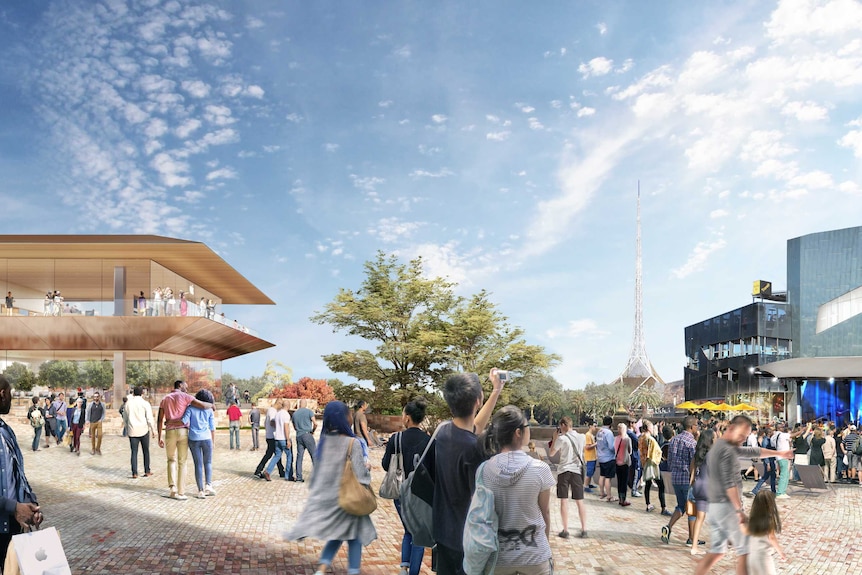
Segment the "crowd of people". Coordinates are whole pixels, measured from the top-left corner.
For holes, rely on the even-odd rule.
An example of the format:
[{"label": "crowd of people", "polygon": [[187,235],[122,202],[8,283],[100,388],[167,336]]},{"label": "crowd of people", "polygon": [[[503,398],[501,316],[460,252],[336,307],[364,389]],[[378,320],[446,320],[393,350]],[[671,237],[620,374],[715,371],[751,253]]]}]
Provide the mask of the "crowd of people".
[{"label": "crowd of people", "polygon": [[135,314],[141,316],[194,316],[205,317],[209,319],[216,319],[216,304],[213,299],[203,297],[196,303],[188,298],[188,294],[181,289],[176,296],[172,288],[157,286],[151,293],[150,300],[145,296],[144,291],[140,291],[139,295],[134,299],[133,306]]}]

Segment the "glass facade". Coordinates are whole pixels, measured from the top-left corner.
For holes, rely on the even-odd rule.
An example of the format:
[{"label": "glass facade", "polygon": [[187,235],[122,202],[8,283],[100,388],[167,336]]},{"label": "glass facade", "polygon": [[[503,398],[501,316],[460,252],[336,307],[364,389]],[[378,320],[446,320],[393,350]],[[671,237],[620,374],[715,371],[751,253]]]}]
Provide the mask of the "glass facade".
[{"label": "glass facade", "polygon": [[770,362],[790,358],[793,351],[793,344],[791,340],[791,323],[786,304],[774,302],[757,302],[687,327],[685,333],[687,364],[684,371],[685,395],[687,400],[719,399],[723,400],[756,394],[785,393],[782,383],[753,373],[754,367]]},{"label": "glass facade", "polygon": [[788,240],[787,267],[788,302],[791,312],[792,338],[794,342],[794,357],[862,356],[862,315],[856,313],[856,300],[853,296],[857,289],[862,287],[862,227],[857,227],[808,235]]}]

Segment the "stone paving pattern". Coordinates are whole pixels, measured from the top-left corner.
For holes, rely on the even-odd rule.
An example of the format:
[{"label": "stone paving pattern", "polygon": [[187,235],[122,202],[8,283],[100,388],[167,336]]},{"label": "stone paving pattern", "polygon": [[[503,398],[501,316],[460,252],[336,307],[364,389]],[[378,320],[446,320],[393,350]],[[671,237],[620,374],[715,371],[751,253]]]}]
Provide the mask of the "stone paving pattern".
[{"label": "stone paving pattern", "polygon": [[[153,477],[131,480],[128,440],[116,434],[106,434],[101,456],[89,454],[89,437],[82,436],[82,455],[76,456],[63,446],[31,452],[32,430],[27,425],[12,421],[25,457],[25,469],[45,514],[45,525],[58,527],[73,573],[148,575],[175,573],[194,574],[314,574],[321,541],[286,542],[281,535],[300,513],[308,485],[276,479],[269,483],[251,476],[262,451],[250,452],[250,431],[243,430],[243,451],[230,451],[227,432],[218,431],[213,464],[215,497],[196,500],[192,460],[188,460],[187,502],[167,498],[165,451],[151,442]],[[643,498],[635,498],[629,509],[598,501],[598,495],[586,495],[589,538],[563,540],[552,535],[560,531],[559,501],[551,497],[552,545],[557,574],[588,575],[692,574],[696,560],[684,545],[685,524],[678,523],[669,546],[660,542],[660,530],[666,519],[655,513],[646,514]],[[833,490],[809,495],[791,491],[792,499],[781,503],[784,532],[779,538],[790,560],[779,564],[779,574],[862,574],[862,549],[858,544],[862,518],[862,487],[838,485]],[[382,500],[373,516],[379,539],[363,550],[362,573],[397,575],[402,527],[390,501]],[[383,450],[371,450],[375,485],[382,480],[383,472],[379,465]],[[732,553],[715,567],[713,573],[733,573]],[[346,547],[334,562],[335,573],[346,573]],[[573,503],[570,512],[570,531],[577,531],[577,513]],[[430,553],[426,553],[425,575],[430,575]],[[306,482],[311,474],[311,461],[306,457]],[[668,496],[668,505],[673,507],[673,496]],[[710,539],[707,526],[703,538]]]}]

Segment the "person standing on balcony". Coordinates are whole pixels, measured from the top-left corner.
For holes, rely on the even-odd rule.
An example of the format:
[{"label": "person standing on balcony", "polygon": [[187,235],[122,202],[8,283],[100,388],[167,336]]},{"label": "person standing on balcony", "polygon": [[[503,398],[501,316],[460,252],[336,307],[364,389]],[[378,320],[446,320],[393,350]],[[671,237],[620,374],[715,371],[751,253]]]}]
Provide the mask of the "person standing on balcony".
[{"label": "person standing on balcony", "polygon": [[13,315],[14,298],[11,291],[8,291],[5,299],[6,315],[10,316]]},{"label": "person standing on balcony", "polygon": [[181,291],[180,294],[179,306],[180,316],[185,318],[188,314],[188,303],[185,292]]},{"label": "person standing on balcony", "polygon": [[137,305],[137,314],[140,316],[144,316],[148,315],[147,312],[147,300],[145,296],[143,291],[140,291],[139,295],[136,299]]},{"label": "person standing on balcony", "polygon": [[87,405],[86,414],[85,425],[89,424],[90,428],[91,448],[91,455],[101,455],[101,446],[103,434],[102,425],[106,415],[106,410],[105,406],[101,401],[101,397],[99,392],[93,393],[93,400]]}]

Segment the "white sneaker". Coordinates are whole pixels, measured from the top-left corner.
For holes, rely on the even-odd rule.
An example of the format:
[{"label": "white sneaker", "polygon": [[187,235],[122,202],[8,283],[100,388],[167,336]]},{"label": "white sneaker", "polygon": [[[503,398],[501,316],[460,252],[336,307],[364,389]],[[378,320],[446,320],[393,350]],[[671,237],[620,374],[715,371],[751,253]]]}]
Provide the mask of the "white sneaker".
[{"label": "white sneaker", "polygon": [[204,499],[206,496],[205,492],[200,490],[196,496],[199,499]]},{"label": "white sneaker", "polygon": [[785,499],[790,499],[790,496],[785,493],[785,494],[778,495],[777,494],[776,499],[787,500]]},{"label": "white sneaker", "polygon": [[204,491],[205,495],[210,496],[215,496],[217,492],[213,489],[211,485],[207,484]]},{"label": "white sneaker", "polygon": [[187,496],[183,494],[179,494],[176,492],[171,492],[170,497],[171,498],[177,500],[187,500],[188,498]]}]

